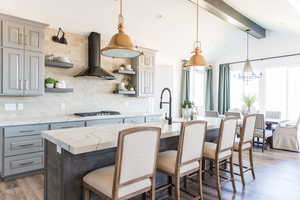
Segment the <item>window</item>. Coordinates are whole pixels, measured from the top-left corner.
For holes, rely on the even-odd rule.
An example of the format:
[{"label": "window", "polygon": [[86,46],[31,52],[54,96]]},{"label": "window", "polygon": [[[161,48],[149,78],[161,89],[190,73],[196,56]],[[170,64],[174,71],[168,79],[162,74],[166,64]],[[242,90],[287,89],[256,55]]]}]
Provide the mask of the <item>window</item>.
[{"label": "window", "polygon": [[205,109],[205,98],[206,80],[206,73],[205,71],[201,72],[197,71],[191,71],[190,74],[190,86],[191,96],[191,100],[198,109],[199,113],[203,113]]},{"label": "window", "polygon": [[282,119],[293,120],[297,120],[300,114],[300,61],[299,64],[290,64],[285,61],[281,63],[277,62],[273,62],[263,63],[258,64],[254,62],[252,64],[255,72],[259,74],[260,70],[263,74],[263,80],[254,80],[247,83],[249,84],[244,83],[243,81],[236,78],[241,71],[243,67],[242,65],[236,66],[233,65],[231,68],[231,75],[230,79],[231,89],[230,94],[231,106],[230,104],[231,109],[236,109],[234,108],[242,109],[244,104],[242,98],[244,96],[256,96],[256,102],[254,105],[255,110],[262,113],[266,111],[280,111],[281,113]]}]

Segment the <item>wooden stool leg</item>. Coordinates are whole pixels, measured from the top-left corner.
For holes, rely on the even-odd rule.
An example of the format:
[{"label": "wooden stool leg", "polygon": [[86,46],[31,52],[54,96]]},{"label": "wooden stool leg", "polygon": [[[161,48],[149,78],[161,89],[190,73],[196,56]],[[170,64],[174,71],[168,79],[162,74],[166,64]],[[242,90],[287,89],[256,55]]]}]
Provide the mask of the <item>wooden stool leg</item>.
[{"label": "wooden stool leg", "polygon": [[223,199],[221,197],[221,189],[220,174],[220,165],[218,160],[216,160],[215,163],[215,171],[216,175],[217,187],[218,196],[219,200]]},{"label": "wooden stool leg", "polygon": [[[172,196],[172,186],[171,186],[168,188],[168,192],[169,196],[173,197]],[[172,177],[170,176],[168,176],[168,184],[172,185],[170,184],[172,184]]]},{"label": "wooden stool leg", "polygon": [[187,189],[187,180],[188,182],[186,175],[184,178],[184,189]]},{"label": "wooden stool leg", "polygon": [[176,177],[175,188],[175,194],[176,200],[180,200],[180,176],[178,176]]},{"label": "wooden stool leg", "polygon": [[200,168],[198,173],[198,177],[199,181],[198,179],[199,183],[199,191],[200,199],[203,200],[203,196],[202,185],[202,161],[199,161],[199,164]]},{"label": "wooden stool leg", "polygon": [[232,183],[233,191],[236,192],[236,189],[234,177],[233,164],[233,159],[231,156],[230,161],[230,167],[231,181]]},{"label": "wooden stool leg", "polygon": [[83,200],[90,200],[90,192],[87,188],[83,186]]},{"label": "wooden stool leg", "polygon": [[253,157],[253,148],[250,148],[249,153],[250,165],[253,178],[254,180],[255,178],[254,166]]},{"label": "wooden stool leg", "polygon": [[242,150],[239,150],[239,164],[240,174],[243,186],[245,186],[244,174],[243,169],[243,161],[242,154]]}]

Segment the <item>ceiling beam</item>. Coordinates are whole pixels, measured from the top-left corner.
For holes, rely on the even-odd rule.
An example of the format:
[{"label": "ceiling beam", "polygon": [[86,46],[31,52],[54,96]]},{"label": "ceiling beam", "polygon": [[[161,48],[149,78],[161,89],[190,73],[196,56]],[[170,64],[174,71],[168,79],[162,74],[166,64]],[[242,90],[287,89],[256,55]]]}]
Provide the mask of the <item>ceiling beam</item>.
[{"label": "ceiling beam", "polygon": [[[204,9],[225,21],[233,25],[243,31],[247,32],[254,37],[258,39],[265,38],[266,36],[266,32],[265,28],[262,27],[251,20],[234,9],[227,4],[222,0],[199,0],[199,6]],[[196,0],[187,0],[189,1],[195,4],[196,4]]]}]

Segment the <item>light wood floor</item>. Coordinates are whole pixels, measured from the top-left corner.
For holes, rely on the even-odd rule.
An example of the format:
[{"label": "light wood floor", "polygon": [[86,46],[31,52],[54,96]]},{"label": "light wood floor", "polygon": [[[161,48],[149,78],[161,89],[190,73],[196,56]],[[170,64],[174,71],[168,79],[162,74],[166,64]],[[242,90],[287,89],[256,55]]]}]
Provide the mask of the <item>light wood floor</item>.
[{"label": "light wood floor", "polygon": [[[237,193],[233,195],[230,183],[225,183],[222,190],[222,196],[224,200],[277,200],[281,199],[288,200],[300,200],[300,154],[290,152],[274,150],[269,150],[264,153],[261,153],[260,149],[256,149],[254,154],[255,160],[256,180],[252,180],[251,174],[246,174],[247,187],[243,190],[239,177],[236,175]],[[34,175],[10,181],[0,182],[0,200],[43,200],[43,175]],[[209,187],[204,187],[204,199],[211,200],[217,199],[217,194],[215,190]],[[214,183],[214,178],[209,176],[206,180],[211,184]],[[191,191],[197,186],[192,183],[191,182],[188,186]],[[182,200],[192,199],[182,194]]]}]

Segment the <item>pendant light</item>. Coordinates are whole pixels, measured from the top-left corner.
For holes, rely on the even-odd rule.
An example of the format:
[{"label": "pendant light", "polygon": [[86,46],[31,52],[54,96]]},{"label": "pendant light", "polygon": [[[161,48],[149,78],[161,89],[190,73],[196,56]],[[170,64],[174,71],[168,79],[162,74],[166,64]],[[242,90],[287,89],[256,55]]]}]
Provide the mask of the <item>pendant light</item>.
[{"label": "pendant light", "polygon": [[249,35],[248,31],[246,31],[247,35],[247,59],[246,59],[242,73],[241,72],[238,76],[238,78],[243,80],[244,82],[248,83],[249,81],[262,78],[262,73],[258,74],[260,75],[255,74],[251,65],[249,58]]},{"label": "pendant light", "polygon": [[116,58],[133,58],[141,55],[142,53],[143,52],[137,50],[135,46],[133,44],[131,38],[124,32],[125,26],[124,28],[123,8],[123,2],[124,1],[120,0],[120,11],[119,18],[118,33],[114,35],[111,39],[109,44],[105,48],[101,49],[101,55]]},{"label": "pendant light", "polygon": [[197,16],[196,35],[197,40],[196,41],[194,44],[194,49],[195,47],[194,53],[193,51],[194,54],[190,59],[187,65],[186,64],[186,68],[191,69],[198,69],[196,70],[206,69],[208,65],[205,59],[201,53],[201,44],[199,40],[199,3],[198,1],[200,0],[197,0]]}]

